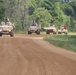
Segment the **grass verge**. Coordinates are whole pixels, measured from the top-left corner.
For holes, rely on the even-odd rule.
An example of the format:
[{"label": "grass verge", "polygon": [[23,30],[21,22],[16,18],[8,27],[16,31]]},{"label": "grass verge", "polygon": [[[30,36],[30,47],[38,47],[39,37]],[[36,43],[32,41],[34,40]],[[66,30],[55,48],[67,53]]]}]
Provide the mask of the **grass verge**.
[{"label": "grass verge", "polygon": [[62,48],[76,52],[76,35],[64,35],[60,36],[59,35],[55,36],[48,36],[43,39],[45,40],[56,46],[58,46]]},{"label": "grass verge", "polygon": [[24,31],[15,31],[16,34],[26,34],[26,32]]}]

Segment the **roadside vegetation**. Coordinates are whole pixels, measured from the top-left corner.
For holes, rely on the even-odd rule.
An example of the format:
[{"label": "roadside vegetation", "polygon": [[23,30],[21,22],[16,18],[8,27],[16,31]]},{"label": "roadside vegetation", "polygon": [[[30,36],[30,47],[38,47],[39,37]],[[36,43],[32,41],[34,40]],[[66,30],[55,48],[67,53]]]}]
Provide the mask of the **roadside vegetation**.
[{"label": "roadside vegetation", "polygon": [[0,23],[2,21],[4,16],[5,16],[5,12],[4,1],[2,0],[0,0]]},{"label": "roadside vegetation", "polygon": [[61,36],[57,35],[58,36],[48,36],[43,39],[45,40],[56,46],[69,50],[76,52],[76,35],[59,35]]},{"label": "roadside vegetation", "polygon": [[24,31],[15,31],[15,34],[26,34],[26,32]]}]

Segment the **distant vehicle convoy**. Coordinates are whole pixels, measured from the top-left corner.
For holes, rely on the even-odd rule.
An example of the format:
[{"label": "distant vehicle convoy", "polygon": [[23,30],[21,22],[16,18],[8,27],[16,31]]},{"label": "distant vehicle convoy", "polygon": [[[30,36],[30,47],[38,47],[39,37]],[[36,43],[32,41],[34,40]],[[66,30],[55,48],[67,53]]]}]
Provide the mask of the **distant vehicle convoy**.
[{"label": "distant vehicle convoy", "polygon": [[[14,35],[14,28],[15,28],[14,24],[9,21],[9,18],[4,18],[4,21],[1,22],[0,27],[0,36],[5,35],[3,34],[10,35],[12,38]],[[48,27],[44,27],[44,29],[47,35],[48,34],[53,33],[54,34],[58,34],[56,33],[61,34],[63,33],[66,34],[68,33],[67,27],[64,25],[59,28],[61,29],[56,30],[58,29],[54,26],[56,25],[51,25]],[[30,34],[35,33],[39,35],[41,30],[41,25],[34,22],[34,21],[29,25],[28,30],[28,34]]]},{"label": "distant vehicle convoy", "polygon": [[8,21],[10,20],[6,18],[7,19],[3,19],[5,20],[1,22],[0,27],[0,36],[5,35],[3,34],[7,35],[10,35],[12,38],[14,35],[14,24]]},{"label": "distant vehicle convoy", "polygon": [[[63,33],[66,34],[68,33],[67,27],[64,25],[59,28],[61,29],[58,29],[54,26],[56,25],[51,25],[48,27],[44,27],[44,29],[47,35],[48,34],[53,33],[54,34],[58,34],[56,33],[61,34]],[[40,34],[41,27],[42,26],[38,24],[33,21],[34,22],[30,24],[28,28],[28,34],[37,33],[35,34]]]},{"label": "distant vehicle convoy", "polygon": [[44,27],[44,28],[46,32],[46,34],[51,34],[49,33],[57,34],[57,30],[55,26],[53,25],[49,27]]},{"label": "distant vehicle convoy", "polygon": [[[67,27],[64,25],[59,28],[61,29],[58,29],[54,26],[56,25],[51,24],[53,25],[51,25],[48,27],[44,27],[44,29],[47,35],[48,34],[53,33],[54,34],[58,34],[56,33],[61,34],[63,33],[66,34],[68,33]],[[41,27],[42,26],[38,24],[33,21],[34,22],[30,24],[28,28],[28,34],[37,33],[35,34],[40,34]]]},{"label": "distant vehicle convoy", "polygon": [[57,28],[53,25],[49,27],[44,27],[44,28],[46,32],[46,34],[51,34],[49,33],[58,34],[56,33],[61,34],[63,33],[66,34],[68,33],[67,27],[64,25],[60,27],[61,28],[57,30]]}]

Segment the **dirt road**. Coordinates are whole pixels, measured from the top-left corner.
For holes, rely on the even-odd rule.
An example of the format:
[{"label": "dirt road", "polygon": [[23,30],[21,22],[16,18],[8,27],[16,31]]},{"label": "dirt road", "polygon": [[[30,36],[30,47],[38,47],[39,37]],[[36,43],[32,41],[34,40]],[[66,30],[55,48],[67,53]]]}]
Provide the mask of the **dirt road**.
[{"label": "dirt road", "polygon": [[9,36],[3,35],[5,36],[0,37],[0,75],[76,75],[76,53],[75,53],[68,51],[65,50],[52,45],[42,40],[42,37],[46,35],[40,35],[42,36],[38,35],[14,35],[16,36],[12,38]]}]

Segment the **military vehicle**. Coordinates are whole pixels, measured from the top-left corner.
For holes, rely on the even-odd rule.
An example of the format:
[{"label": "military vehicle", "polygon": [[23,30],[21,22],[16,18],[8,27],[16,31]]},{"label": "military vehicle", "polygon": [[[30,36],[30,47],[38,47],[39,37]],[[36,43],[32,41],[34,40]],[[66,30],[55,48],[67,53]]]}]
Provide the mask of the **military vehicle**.
[{"label": "military vehicle", "polygon": [[10,35],[12,38],[14,35],[14,28],[12,22],[11,25],[7,24],[3,23],[5,24],[1,24],[0,27],[0,36],[5,35],[3,34],[8,35]]},{"label": "military vehicle", "polygon": [[57,32],[57,30],[55,26],[54,25],[49,27],[44,27],[44,30],[46,30],[46,34],[50,34],[51,33],[56,34]]},{"label": "military vehicle", "polygon": [[37,23],[34,23],[30,24],[30,25],[28,29],[28,34],[37,33],[35,34],[40,34],[41,27],[42,26],[37,24]]},{"label": "military vehicle", "polygon": [[68,31],[66,27],[67,26],[61,26],[59,30],[58,28],[58,34],[63,34],[61,33],[67,34],[68,32]]}]

